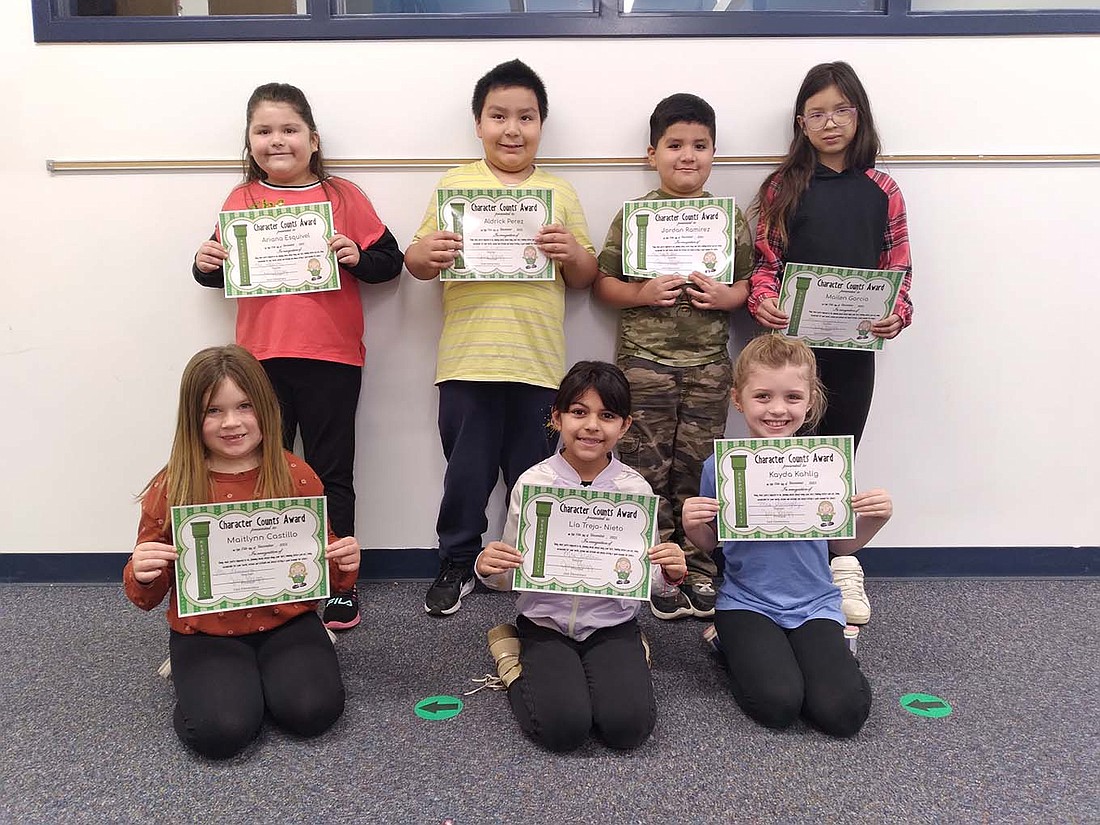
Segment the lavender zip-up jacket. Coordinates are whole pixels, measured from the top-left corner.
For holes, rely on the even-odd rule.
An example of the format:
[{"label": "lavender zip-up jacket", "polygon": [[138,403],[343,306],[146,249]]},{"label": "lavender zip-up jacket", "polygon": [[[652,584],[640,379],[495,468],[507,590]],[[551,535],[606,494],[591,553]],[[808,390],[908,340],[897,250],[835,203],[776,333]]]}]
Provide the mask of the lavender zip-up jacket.
[{"label": "lavender zip-up jacket", "polygon": [[[555,630],[578,641],[583,640],[599,628],[615,626],[635,618],[644,603],[636,600],[591,597],[539,592],[520,592],[516,605],[519,613],[538,625]],[[584,489],[578,474],[559,452],[520,475],[513,489],[501,542],[514,547],[517,539],[521,491],[523,484]],[[587,488],[602,491],[652,495],[652,489],[642,476],[613,457],[608,465]],[[488,587],[500,591],[511,591],[512,571],[478,578]],[[660,566],[654,565],[651,576],[651,591],[664,592],[670,587]]]}]

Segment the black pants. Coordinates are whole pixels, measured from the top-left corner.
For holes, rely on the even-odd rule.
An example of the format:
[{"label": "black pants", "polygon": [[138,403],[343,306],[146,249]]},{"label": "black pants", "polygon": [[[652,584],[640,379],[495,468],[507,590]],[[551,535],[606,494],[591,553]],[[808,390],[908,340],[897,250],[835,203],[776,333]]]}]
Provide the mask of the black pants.
[{"label": "black pants", "polygon": [[844,639],[842,626],[835,621],[823,619],[811,620],[792,630],[784,630],[763,614],[742,610],[720,610],[715,612],[715,624],[728,663],[734,699],[746,714],[767,727],[782,728],[789,726],[800,716],[827,734],[848,738],[858,732],[870,714],[871,689]]},{"label": "black pants", "polygon": [[283,421],[283,444],[288,451],[293,449],[296,432],[300,429],[305,459],[322,481],[327,499],[330,525],[338,537],[354,536],[355,507],[354,470],[356,412],[362,380],[362,368],[347,364],[300,358],[271,358],[261,362],[274,388],[280,404]]},{"label": "black pants", "polygon": [[509,698],[517,720],[524,732],[551,751],[562,752],[574,750],[586,741],[592,729],[609,748],[635,749],[648,738],[655,724],[656,709],[651,678],[636,620],[596,631],[581,643],[520,616],[517,621],[521,647],[522,674],[509,688]]},{"label": "black pants", "polygon": [[308,612],[275,629],[236,637],[170,632],[170,657],[177,700],[173,724],[180,739],[195,751],[210,758],[229,758],[246,747],[259,733],[266,708],[279,726],[300,736],[315,737],[329,728],[343,712],[345,694],[335,650],[316,612]]},{"label": "black pants", "polygon": [[525,471],[551,455],[557,442],[557,434],[550,426],[550,411],[556,390],[513,382],[446,381],[439,384],[438,424],[444,454],[447,460],[443,493],[437,523],[440,559],[470,566],[482,547],[481,538],[487,527],[486,506],[502,471],[509,496],[517,478]]},{"label": "black pants", "polygon": [[854,439],[854,450],[858,448],[868,416],[873,394],[875,373],[874,353],[867,351],[816,349],[819,376],[827,391],[827,405],[825,415],[816,429],[816,434],[824,436],[852,435]]}]

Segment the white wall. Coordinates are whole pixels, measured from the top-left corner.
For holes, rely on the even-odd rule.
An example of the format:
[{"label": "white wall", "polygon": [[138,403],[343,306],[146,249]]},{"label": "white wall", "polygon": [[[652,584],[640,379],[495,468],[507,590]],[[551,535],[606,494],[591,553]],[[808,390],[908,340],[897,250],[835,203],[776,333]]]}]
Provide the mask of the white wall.
[{"label": "white wall", "polygon": [[[538,41],[147,45],[33,45],[29,3],[0,3],[0,74],[8,105],[0,140],[0,164],[10,186],[0,231],[8,254],[0,307],[0,421],[4,461],[0,482],[0,551],[122,551],[132,548],[137,512],[132,497],[167,458],[181,367],[197,348],[232,340],[233,307],[189,277],[190,260],[237,175],[230,173],[48,175],[45,159],[226,158],[239,153],[245,99],[254,86],[274,79],[295,82],[311,99],[329,157],[465,157],[479,154],[467,106],[472,84],[492,64],[519,55],[543,74],[552,107],[541,148],[544,157],[641,155],[648,113],[660,96],[685,89],[706,96],[718,109],[720,154],[782,153],[787,113],[805,68],[821,60],[847,58],[866,80],[887,153],[1066,153],[1098,151],[1093,89],[1100,65],[1098,38]],[[886,485],[896,494],[897,514],[877,543],[898,546],[1096,545],[1098,357],[1093,318],[1100,292],[1091,240],[1097,232],[1100,167],[935,166],[891,168],[908,199],[915,268],[916,323],[880,355],[878,389],[857,472],[862,485]],[[358,535],[367,547],[432,547],[443,463],[435,424],[434,356],[440,322],[439,287],[404,276],[394,283],[366,289],[368,364],[360,410]],[[411,239],[440,171],[354,172],[403,246]],[[655,179],[642,169],[564,169],[581,195],[597,245],[621,199],[643,193]],[[582,294],[569,295],[569,358],[613,356],[614,316]],[[765,169],[716,167],[710,188],[748,203]]]}]

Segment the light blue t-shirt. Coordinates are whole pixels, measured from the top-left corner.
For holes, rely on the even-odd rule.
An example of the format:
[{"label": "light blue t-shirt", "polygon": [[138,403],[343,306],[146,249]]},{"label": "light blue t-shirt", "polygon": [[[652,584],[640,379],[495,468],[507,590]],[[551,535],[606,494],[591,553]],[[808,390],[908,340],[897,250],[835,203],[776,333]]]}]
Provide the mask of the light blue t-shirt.
[{"label": "light blue t-shirt", "polygon": [[[766,616],[784,629],[793,629],[812,619],[831,619],[843,625],[845,621],[840,608],[842,595],[833,583],[828,561],[828,545],[826,540],[787,540],[783,541],[727,541],[722,544],[725,565],[724,576],[717,598],[716,609],[721,610],[749,610]],[[716,498],[715,460],[713,455],[704,462],[700,486],[700,496]]]}]

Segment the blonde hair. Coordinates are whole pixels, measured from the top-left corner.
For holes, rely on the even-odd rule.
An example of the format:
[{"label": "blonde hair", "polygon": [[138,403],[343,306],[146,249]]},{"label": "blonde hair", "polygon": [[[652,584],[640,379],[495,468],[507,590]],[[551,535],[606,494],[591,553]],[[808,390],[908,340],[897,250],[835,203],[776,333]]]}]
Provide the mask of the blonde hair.
[{"label": "blonde hair", "polygon": [[251,401],[261,434],[259,474],[256,493],[259,498],[290,497],[294,492],[294,485],[282,445],[282,420],[278,401],[263,367],[248,351],[238,345],[205,348],[192,357],[185,368],[181,380],[176,430],[168,463],[145,487],[143,496],[158,479],[165,479],[169,507],[212,501],[212,487],[202,435],[202,427],[210,397],[222,380],[231,379]]},{"label": "blonde hair", "polygon": [[734,366],[733,391],[738,395],[744,388],[753,369],[758,366],[773,369],[779,369],[788,365],[807,368],[809,372],[809,405],[804,426],[812,429],[819,423],[824,414],[826,406],[825,388],[818,376],[816,358],[812,350],[801,340],[788,337],[780,333],[765,333],[753,339],[742,350]]}]

